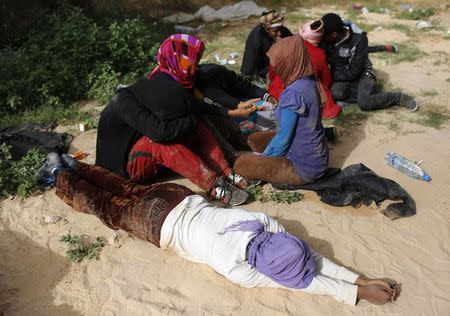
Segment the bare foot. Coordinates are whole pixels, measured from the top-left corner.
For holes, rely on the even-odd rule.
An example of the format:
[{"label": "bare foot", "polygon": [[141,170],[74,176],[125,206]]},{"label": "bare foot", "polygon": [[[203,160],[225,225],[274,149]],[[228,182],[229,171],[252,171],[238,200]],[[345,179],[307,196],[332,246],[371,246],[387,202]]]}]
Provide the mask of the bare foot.
[{"label": "bare foot", "polygon": [[358,285],[364,285],[362,286],[369,285],[377,285],[381,286],[387,290],[388,290],[392,291],[392,295],[390,298],[390,302],[396,301],[397,297],[397,293],[396,288],[397,284],[393,283],[390,283],[384,280],[380,279],[371,279],[360,276],[356,281],[355,284]]},{"label": "bare foot", "polygon": [[394,294],[394,290],[389,288],[385,288],[385,287],[378,284],[372,284],[368,285],[358,285],[358,299],[364,299],[372,303],[372,304],[381,305],[385,304],[391,301]]}]

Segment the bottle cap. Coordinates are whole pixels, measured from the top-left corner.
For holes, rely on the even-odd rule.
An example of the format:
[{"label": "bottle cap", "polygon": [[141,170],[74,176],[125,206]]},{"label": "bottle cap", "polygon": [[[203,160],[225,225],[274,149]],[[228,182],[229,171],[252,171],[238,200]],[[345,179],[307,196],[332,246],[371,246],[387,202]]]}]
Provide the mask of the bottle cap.
[{"label": "bottle cap", "polygon": [[426,182],[430,182],[432,179],[429,175],[425,173],[424,175],[424,179]]}]

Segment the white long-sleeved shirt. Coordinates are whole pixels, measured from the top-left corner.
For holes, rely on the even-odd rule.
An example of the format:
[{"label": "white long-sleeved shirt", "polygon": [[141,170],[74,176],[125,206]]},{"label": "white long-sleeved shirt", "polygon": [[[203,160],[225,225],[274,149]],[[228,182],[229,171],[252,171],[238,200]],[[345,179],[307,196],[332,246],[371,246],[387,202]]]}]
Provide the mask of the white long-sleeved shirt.
[{"label": "white long-sleeved shirt", "polygon": [[[284,227],[267,215],[257,212],[250,212],[240,209],[228,209],[211,206],[204,198],[198,195],[192,195],[187,197],[169,213],[161,230],[160,246],[164,249],[170,249],[190,261],[207,264],[217,272],[233,282],[245,287],[265,287],[286,288],[260,273],[249,264],[246,260],[247,245],[254,236],[254,232],[231,231],[225,234],[218,234],[228,227],[240,221],[258,220],[263,224],[266,231],[273,232],[285,232]],[[354,306],[356,303],[358,286],[354,284],[359,275],[347,269],[334,263],[321,255],[312,251],[313,259],[315,263],[317,275],[308,287],[303,289],[292,289],[312,294],[331,295],[339,301]]]},{"label": "white long-sleeved shirt", "polygon": [[246,251],[249,241],[256,235],[252,232],[232,231],[222,235],[218,234],[230,226],[240,221],[259,220],[264,226],[266,231],[273,232],[285,232],[285,228],[276,221],[263,213],[246,211],[241,209],[229,209],[212,206],[202,197],[198,195],[192,195],[187,197],[169,213],[161,230],[160,246],[164,249],[170,249],[190,261],[207,264],[217,272],[232,281],[246,287],[284,287],[254,269],[246,260]]}]

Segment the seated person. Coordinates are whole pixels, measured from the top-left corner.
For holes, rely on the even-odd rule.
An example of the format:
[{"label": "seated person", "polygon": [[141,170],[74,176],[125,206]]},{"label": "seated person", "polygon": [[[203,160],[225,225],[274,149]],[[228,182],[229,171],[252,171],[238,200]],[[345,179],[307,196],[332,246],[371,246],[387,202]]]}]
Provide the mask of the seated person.
[{"label": "seated person", "polygon": [[300,36],[296,35],[278,41],[268,52],[271,65],[275,71],[280,77],[285,86],[276,109],[276,116],[278,128],[277,132],[267,132],[255,133],[249,136],[248,142],[253,151],[258,152],[263,151],[262,155],[243,155],[238,158],[234,167],[237,172],[250,179],[256,179],[278,184],[303,184],[311,182],[321,177],[326,171],[328,167],[328,149],[320,114],[321,103],[325,103],[326,97],[321,85],[315,80],[313,67],[303,40]]},{"label": "seated person", "polygon": [[112,229],[123,229],[133,236],[150,242],[157,247],[171,250],[189,261],[207,264],[218,273],[233,282],[245,287],[266,287],[285,288],[312,294],[329,295],[341,302],[354,306],[361,298],[375,304],[385,304],[396,299],[396,286],[380,279],[368,279],[334,263],[311,249],[306,242],[286,232],[283,226],[271,217],[259,212],[249,212],[239,209],[226,209],[213,206],[200,196],[183,186],[170,183],[157,184],[146,186],[136,184],[100,167],[77,162],[71,157],[64,154],[62,159],[66,166],[65,169],[57,153],[52,153],[42,169],[43,174],[56,180],[56,195],[77,211],[97,216],[102,222]]},{"label": "seated person", "polygon": [[164,41],[159,50],[157,58],[159,66],[145,79],[141,79],[131,86],[120,90],[100,115],[97,139],[96,164],[136,182],[150,181],[162,167],[168,168],[187,178],[214,197],[230,204],[240,204],[246,201],[247,193],[233,186],[246,187],[245,179],[234,173],[225,159],[222,151],[209,130],[201,120],[201,115],[208,114],[225,116],[230,115],[241,115],[249,110],[243,109],[229,110],[210,105],[196,99],[193,93],[195,71],[204,49],[203,42],[190,35],[174,34]]},{"label": "seated person", "polygon": [[274,10],[268,12],[264,12],[260,18],[261,23],[252,30],[247,39],[241,68],[241,74],[248,77],[258,76],[263,78],[267,77],[269,65],[269,61],[266,54],[270,48],[278,39],[293,35],[292,34],[289,29],[284,26],[284,18],[282,14]]},{"label": "seated person", "polygon": [[353,32],[352,28],[346,27],[340,17],[333,13],[328,13],[322,17],[325,34],[321,46],[324,50],[330,66],[334,83],[331,87],[331,91],[333,96],[336,101],[342,101],[352,103],[357,103],[362,110],[374,110],[387,108],[394,105],[400,105],[414,111],[418,109],[418,105],[412,97],[403,93],[397,92],[389,92],[381,93],[378,91],[377,80],[370,61],[368,57],[369,50],[367,37],[365,33],[358,34]]},{"label": "seated person", "polygon": [[[299,30],[299,34],[303,39],[309,55],[311,59],[315,74],[316,79],[318,80],[324,89],[327,96],[327,101],[322,111],[322,118],[327,119],[337,117],[339,114],[341,109],[335,102],[331,93],[330,89],[332,82],[331,72],[330,72],[328,63],[326,59],[325,52],[320,48],[318,46],[323,36],[323,24],[321,20],[311,21],[300,26]],[[283,91],[283,84],[279,76],[277,76],[271,67],[271,70],[269,76],[270,80],[269,93],[278,99]]]},{"label": "seated person", "polygon": [[195,87],[206,97],[229,109],[235,109],[243,106],[245,102],[241,101],[245,99],[261,99],[265,101],[274,102],[267,90],[261,88],[253,84],[241,76],[223,66],[215,64],[199,64],[196,75]]}]

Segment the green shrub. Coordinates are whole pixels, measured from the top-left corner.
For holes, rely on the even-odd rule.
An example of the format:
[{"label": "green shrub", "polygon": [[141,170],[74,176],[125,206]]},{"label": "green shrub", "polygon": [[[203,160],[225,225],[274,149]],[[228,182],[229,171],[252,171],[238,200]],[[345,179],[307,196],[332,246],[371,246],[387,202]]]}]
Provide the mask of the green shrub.
[{"label": "green shrub", "polygon": [[155,65],[155,56],[159,41],[165,34],[139,17],[120,21],[114,21],[107,25],[100,25],[83,13],[81,9],[70,5],[64,0],[53,14],[41,14],[34,19],[26,34],[21,36],[21,46],[13,49],[13,45],[0,50],[0,114],[11,114],[26,109],[44,106],[54,107],[67,106],[74,101],[89,95],[99,99],[103,104],[111,96],[118,84],[125,78],[129,81],[150,72]]},{"label": "green shrub", "polygon": [[22,197],[27,197],[34,191],[37,189],[37,184],[35,179],[35,175],[37,171],[43,163],[45,159],[45,154],[36,150],[29,151],[20,161],[13,161],[11,158],[10,147],[4,143],[0,145],[0,197],[6,197],[10,195],[18,195]]},{"label": "green shrub", "polygon": [[59,241],[68,244],[68,249],[66,252],[67,257],[74,262],[81,262],[85,258],[90,259],[94,259],[98,260],[100,251],[104,246],[104,241],[98,236],[93,243],[87,236],[83,235],[73,235],[67,234],[60,237]]},{"label": "green shrub", "polygon": [[[41,16],[35,20],[22,46],[16,50],[3,50],[0,55],[0,73],[3,83],[0,87],[0,96],[3,110],[6,106],[13,110],[38,105],[48,104],[53,106],[62,103],[66,103],[84,96],[87,86],[87,76],[96,60],[102,56],[100,44],[98,40],[100,30],[95,23],[82,13],[81,9],[67,5],[61,5],[55,14]],[[14,104],[9,100],[20,100]]]},{"label": "green shrub", "polygon": [[120,74],[115,71],[109,63],[103,63],[105,64],[100,64],[90,73],[88,77],[89,87],[88,96],[96,99],[102,104],[106,104],[111,98],[114,94],[119,84],[119,80]]},{"label": "green shrub", "polygon": [[114,69],[118,72],[124,74],[130,73],[139,74],[149,73],[153,68],[155,64],[155,57],[159,44],[154,44],[159,42],[155,32],[152,32],[142,19],[136,18],[134,19],[127,19],[124,21],[116,21],[109,25],[108,30],[108,38],[106,45],[110,54],[108,59],[110,63],[114,65]]}]

